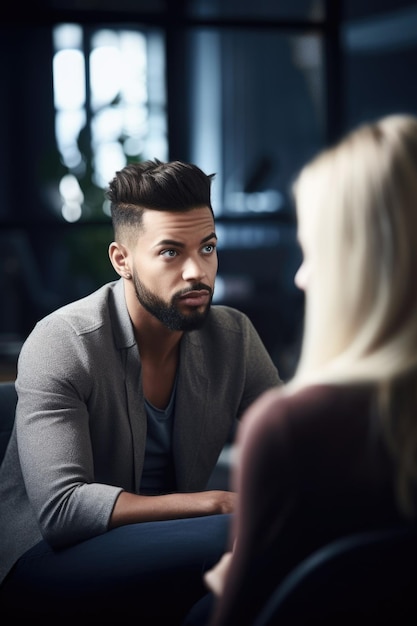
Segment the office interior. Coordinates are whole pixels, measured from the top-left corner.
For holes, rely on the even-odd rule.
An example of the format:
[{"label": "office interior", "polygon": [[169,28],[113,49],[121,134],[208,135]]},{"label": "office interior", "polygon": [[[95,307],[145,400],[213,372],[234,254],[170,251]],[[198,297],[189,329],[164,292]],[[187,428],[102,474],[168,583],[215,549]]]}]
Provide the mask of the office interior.
[{"label": "office interior", "polygon": [[219,269],[213,304],[225,304],[244,310],[253,322],[285,381],[290,379],[296,367],[303,322],[304,297],[292,281],[301,259],[291,187],[300,167],[317,152],[359,124],[390,113],[417,113],[417,3],[401,0],[105,0],[54,0],[33,2],[30,18],[19,3],[0,24],[1,67],[0,130],[0,380],[14,380],[20,347],[37,321],[53,310],[117,278],[106,253],[113,234],[104,191],[114,172],[130,161],[150,159],[191,161],[215,176],[213,184],[213,206],[217,222]]}]

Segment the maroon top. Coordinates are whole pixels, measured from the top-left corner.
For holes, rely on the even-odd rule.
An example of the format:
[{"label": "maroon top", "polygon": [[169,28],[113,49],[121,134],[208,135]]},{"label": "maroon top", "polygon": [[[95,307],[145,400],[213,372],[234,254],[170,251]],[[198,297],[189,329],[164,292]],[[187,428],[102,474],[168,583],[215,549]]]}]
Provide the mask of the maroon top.
[{"label": "maroon top", "polygon": [[344,386],[316,385],[286,396],[282,391],[268,392],[247,412],[237,435],[242,448],[238,467],[233,477],[233,486],[240,494],[235,523],[240,542],[235,548],[232,564],[222,598],[218,603],[211,624],[218,626],[249,625],[279,581],[299,562],[317,548],[335,539],[352,533],[395,526],[405,521],[398,507],[394,492],[394,466],[382,437],[374,396],[369,386]]}]

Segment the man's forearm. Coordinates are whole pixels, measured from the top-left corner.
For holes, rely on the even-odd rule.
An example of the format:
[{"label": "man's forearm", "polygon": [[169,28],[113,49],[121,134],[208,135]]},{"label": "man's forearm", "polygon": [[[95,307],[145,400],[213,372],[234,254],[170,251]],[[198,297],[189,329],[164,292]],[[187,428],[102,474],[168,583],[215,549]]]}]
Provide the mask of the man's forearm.
[{"label": "man's forearm", "polygon": [[122,525],[143,522],[194,517],[234,512],[236,494],[233,492],[218,490],[191,493],[178,493],[156,496],[144,496],[122,491],[117,499],[110,520],[109,528],[114,528]]}]

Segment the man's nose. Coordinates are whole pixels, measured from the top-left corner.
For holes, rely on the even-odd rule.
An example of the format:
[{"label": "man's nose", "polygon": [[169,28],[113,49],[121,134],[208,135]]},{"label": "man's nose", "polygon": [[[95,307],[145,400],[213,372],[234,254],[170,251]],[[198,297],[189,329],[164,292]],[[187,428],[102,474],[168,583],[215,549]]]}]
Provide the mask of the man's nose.
[{"label": "man's nose", "polygon": [[183,280],[187,281],[196,280],[201,280],[205,275],[205,270],[203,266],[203,261],[197,258],[193,257],[189,257],[186,261],[183,266],[182,276]]}]

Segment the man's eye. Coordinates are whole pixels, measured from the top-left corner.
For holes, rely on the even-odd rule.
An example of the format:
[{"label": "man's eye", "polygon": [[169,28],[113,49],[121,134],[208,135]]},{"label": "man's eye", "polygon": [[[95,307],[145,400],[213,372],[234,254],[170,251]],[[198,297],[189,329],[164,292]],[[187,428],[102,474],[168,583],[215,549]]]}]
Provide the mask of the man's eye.
[{"label": "man's eye", "polygon": [[177,256],[177,251],[176,251],[172,249],[169,249],[161,251],[160,255],[166,257],[170,258],[175,258],[173,257]]},{"label": "man's eye", "polygon": [[213,244],[207,244],[207,245],[203,247],[203,253],[208,255],[213,253],[215,250],[216,246]]}]

